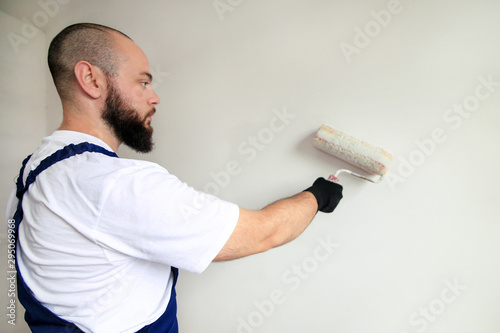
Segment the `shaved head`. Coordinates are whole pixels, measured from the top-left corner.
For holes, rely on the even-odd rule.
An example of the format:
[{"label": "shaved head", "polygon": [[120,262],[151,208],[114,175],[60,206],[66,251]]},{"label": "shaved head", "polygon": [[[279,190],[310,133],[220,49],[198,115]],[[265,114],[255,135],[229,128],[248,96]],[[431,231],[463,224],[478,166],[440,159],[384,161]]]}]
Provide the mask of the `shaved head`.
[{"label": "shaved head", "polygon": [[129,39],[131,38],[119,31],[112,28],[97,24],[87,23],[79,23],[67,27],[60,32],[52,41],[49,47],[48,58],[48,64],[56,88],[62,100],[67,100],[71,98],[71,92],[76,81],[74,70],[76,64],[80,61],[86,61],[99,68],[109,77],[114,77],[117,73],[120,61],[124,56],[116,49],[115,40],[116,33]]}]

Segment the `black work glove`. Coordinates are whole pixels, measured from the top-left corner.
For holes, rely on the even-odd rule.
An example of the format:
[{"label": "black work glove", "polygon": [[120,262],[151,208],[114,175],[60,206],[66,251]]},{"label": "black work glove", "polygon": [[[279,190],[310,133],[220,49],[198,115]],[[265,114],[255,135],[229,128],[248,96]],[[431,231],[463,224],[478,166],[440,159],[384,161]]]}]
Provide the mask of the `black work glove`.
[{"label": "black work glove", "polygon": [[340,184],[332,182],[320,177],[314,182],[312,186],[305,190],[311,192],[316,198],[318,205],[318,211],[329,213],[333,211],[343,197],[342,192],[343,188]]}]

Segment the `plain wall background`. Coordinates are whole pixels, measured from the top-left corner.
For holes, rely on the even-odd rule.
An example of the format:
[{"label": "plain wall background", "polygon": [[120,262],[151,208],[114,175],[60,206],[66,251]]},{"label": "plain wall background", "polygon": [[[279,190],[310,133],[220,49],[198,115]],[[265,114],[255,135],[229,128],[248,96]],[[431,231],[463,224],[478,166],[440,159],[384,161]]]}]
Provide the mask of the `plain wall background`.
[{"label": "plain wall background", "polygon": [[[24,22],[0,10],[0,104],[0,146],[2,156],[0,164],[0,208],[2,212],[1,216],[5,216],[6,204],[16,177],[16,168],[18,175],[21,161],[40,144],[40,138],[47,134],[47,98],[45,61],[41,56],[46,49],[45,33],[41,31],[26,31],[30,38],[24,38],[22,48],[16,43],[11,44],[9,40],[9,32],[22,31]],[[18,318],[16,327],[7,324],[7,308],[10,300],[7,267],[7,243],[5,223],[0,230],[0,239],[2,278],[0,282],[1,291],[0,295],[0,305],[3,310],[1,313],[0,332],[29,332],[22,318]],[[16,310],[18,316],[21,317],[23,310],[19,305]]]},{"label": "plain wall background", "polygon": [[[260,332],[323,332],[362,333],[467,332],[498,333],[500,329],[500,210],[499,206],[500,80],[500,2],[494,0],[308,1],[291,0],[119,1],[44,0],[0,2],[1,49],[1,206],[3,210],[21,162],[61,122],[61,107],[46,66],[47,44],[65,25],[85,21],[114,26],[133,38],[148,55],[161,101],[153,121],[156,149],[150,155],[138,155],[123,146],[119,156],[145,159],[159,163],[195,188],[206,190],[251,210],[307,188],[318,176],[326,176],[347,164],[312,148],[312,135],[324,122],[389,150],[395,154],[391,172],[381,185],[343,177],[344,199],[333,214],[319,214],[308,230],[295,241],[270,252],[232,262],[212,264],[201,276],[182,272],[178,288],[180,332]],[[2,313],[0,331],[26,332],[19,307],[16,327],[10,326]],[[2,267],[6,271],[6,237],[2,230]],[[7,306],[7,282],[3,279],[0,299]],[[26,38],[17,44],[12,42],[13,35]]]}]

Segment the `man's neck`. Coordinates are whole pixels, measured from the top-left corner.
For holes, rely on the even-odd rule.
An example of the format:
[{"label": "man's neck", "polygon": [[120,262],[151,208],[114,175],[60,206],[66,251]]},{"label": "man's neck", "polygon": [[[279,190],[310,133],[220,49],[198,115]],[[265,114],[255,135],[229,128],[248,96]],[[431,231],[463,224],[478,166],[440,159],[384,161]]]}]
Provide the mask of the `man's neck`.
[{"label": "man's neck", "polygon": [[121,141],[117,139],[112,130],[105,122],[104,120],[95,114],[91,114],[88,112],[80,112],[79,110],[63,105],[63,120],[58,130],[69,130],[84,133],[99,138],[111,147],[115,153],[118,151]]}]

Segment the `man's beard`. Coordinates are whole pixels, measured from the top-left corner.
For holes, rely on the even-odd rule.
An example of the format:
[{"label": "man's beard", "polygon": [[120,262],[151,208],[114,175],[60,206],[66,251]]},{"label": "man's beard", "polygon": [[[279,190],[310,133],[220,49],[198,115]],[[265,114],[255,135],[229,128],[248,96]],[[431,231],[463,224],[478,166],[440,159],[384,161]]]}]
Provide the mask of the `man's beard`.
[{"label": "man's beard", "polygon": [[155,113],[154,107],[143,119],[140,118],[139,113],[126,102],[113,82],[111,77],[108,80],[108,94],[105,101],[105,106],[101,116],[111,128],[118,139],[126,145],[137,152],[144,153],[152,151],[154,145],[152,139],[153,127],[146,125],[147,118]]}]

